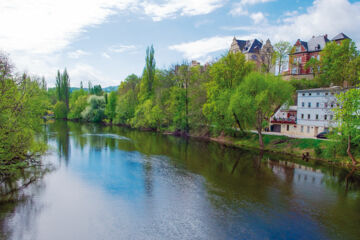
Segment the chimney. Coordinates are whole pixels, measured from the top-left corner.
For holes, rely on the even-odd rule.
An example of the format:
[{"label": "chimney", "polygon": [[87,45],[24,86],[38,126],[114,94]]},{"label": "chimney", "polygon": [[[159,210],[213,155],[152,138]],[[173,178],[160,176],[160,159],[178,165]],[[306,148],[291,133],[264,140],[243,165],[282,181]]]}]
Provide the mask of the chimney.
[{"label": "chimney", "polygon": [[325,34],[324,37],[327,38],[328,38],[328,34]]}]

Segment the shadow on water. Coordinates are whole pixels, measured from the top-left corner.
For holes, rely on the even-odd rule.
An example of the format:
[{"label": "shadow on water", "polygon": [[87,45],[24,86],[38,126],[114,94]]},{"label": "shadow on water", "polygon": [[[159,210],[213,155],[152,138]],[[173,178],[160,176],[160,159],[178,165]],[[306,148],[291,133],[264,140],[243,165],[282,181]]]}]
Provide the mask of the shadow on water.
[{"label": "shadow on water", "polygon": [[[265,236],[270,239],[309,239],[332,238],[356,239],[360,234],[360,178],[358,172],[326,165],[318,162],[306,162],[301,160],[263,152],[250,151],[227,147],[217,143],[163,135],[151,132],[142,132],[114,126],[57,121],[47,126],[48,140],[55,143],[58,158],[66,168],[71,166],[79,171],[88,171],[86,176],[91,176],[94,184],[99,184],[98,175],[102,177],[102,187],[122,197],[125,192],[130,199],[142,189],[147,200],[155,201],[159,182],[164,181],[158,177],[174,178],[178,181],[187,180],[191,182],[197,181],[195,176],[200,176],[205,190],[205,196],[211,207],[208,214],[213,218],[206,221],[214,221],[213,229],[226,229],[226,234],[221,238],[259,238]],[[45,186],[39,181],[30,192],[30,196],[22,201],[11,203],[3,213],[2,220],[21,207],[30,213],[24,213],[29,219],[41,212],[41,206],[32,210],[31,194],[44,190]],[[132,175],[135,170],[141,172],[141,178],[137,178]],[[258,235],[246,235],[246,229],[251,229]],[[104,158],[111,167],[105,171]],[[80,151],[84,155],[71,156]],[[121,160],[115,153],[121,152]],[[0,227],[9,225],[0,222]],[[122,166],[126,166],[125,171],[121,172]],[[10,232],[2,227],[2,232]],[[79,160],[81,156],[88,158]],[[245,228],[244,232],[238,231]]]}]

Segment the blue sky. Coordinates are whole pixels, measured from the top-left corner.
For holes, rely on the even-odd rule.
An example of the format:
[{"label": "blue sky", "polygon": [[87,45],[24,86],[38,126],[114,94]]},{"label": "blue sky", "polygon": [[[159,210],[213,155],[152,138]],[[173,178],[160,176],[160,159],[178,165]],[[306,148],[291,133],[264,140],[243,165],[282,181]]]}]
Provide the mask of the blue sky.
[{"label": "blue sky", "polygon": [[249,39],[256,38],[264,40],[269,39],[274,43],[280,40],[293,42],[300,38],[306,41],[314,35],[328,34],[330,38],[343,31],[360,45],[360,1],[338,0],[225,0],[112,0],[13,0],[0,2],[0,50],[7,52],[19,71],[26,71],[31,74],[45,76],[49,86],[53,86],[57,69],[68,68],[72,86],[79,86],[81,80],[86,87],[88,80],[95,84],[101,84],[103,87],[117,85],[128,75],[132,73],[140,75],[143,69],[146,46],[154,44],[157,66],[164,67],[187,60],[197,60],[203,63],[214,60],[226,52],[234,35],[240,39]]}]

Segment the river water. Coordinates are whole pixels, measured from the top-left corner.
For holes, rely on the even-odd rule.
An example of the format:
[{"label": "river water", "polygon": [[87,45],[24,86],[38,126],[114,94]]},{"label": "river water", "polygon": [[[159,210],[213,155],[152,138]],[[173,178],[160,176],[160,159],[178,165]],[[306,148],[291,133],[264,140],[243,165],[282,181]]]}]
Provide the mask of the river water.
[{"label": "river water", "polygon": [[135,131],[119,127],[108,127],[92,124],[83,124],[59,121],[44,126],[46,134],[43,138],[50,146],[49,153],[43,157],[44,165],[49,166],[44,176],[17,194],[17,199],[0,205],[0,239],[28,240],[41,240],[74,239],[78,240],[105,239],[360,239],[360,187],[356,176],[349,176],[346,170],[311,162],[307,163],[299,160],[226,147],[216,143],[161,135],[156,133]]}]

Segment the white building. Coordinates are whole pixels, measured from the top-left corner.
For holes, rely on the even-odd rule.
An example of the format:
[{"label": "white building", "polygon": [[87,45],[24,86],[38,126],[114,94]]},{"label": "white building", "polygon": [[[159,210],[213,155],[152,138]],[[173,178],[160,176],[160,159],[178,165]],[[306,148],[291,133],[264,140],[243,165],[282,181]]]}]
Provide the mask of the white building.
[{"label": "white building", "polygon": [[329,88],[322,88],[302,90],[297,90],[297,135],[304,136],[314,137],[323,132],[328,132],[330,128],[335,126],[334,118],[334,114],[333,110],[337,105],[336,95],[345,90],[340,87],[331,87]]}]

